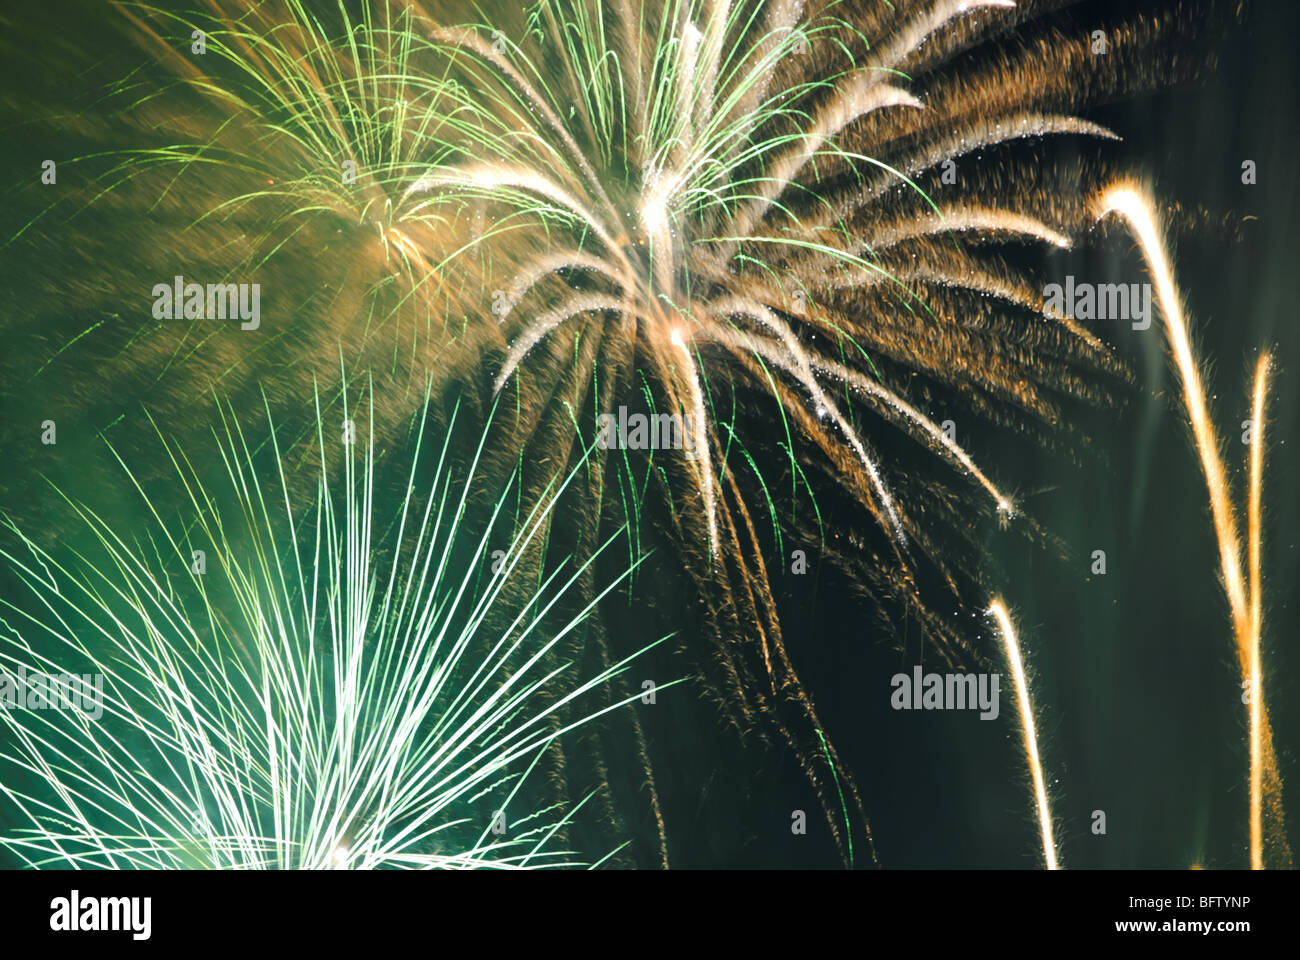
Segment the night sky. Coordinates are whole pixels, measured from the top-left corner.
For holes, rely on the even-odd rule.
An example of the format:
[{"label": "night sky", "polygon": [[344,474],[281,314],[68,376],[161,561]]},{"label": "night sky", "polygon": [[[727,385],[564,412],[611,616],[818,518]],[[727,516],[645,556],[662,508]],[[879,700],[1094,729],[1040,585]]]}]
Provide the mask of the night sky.
[{"label": "night sky", "polygon": [[[1092,443],[1073,457],[1006,436],[953,410],[962,441],[1060,544],[1046,548],[990,521],[979,532],[991,558],[992,580],[1012,611],[1032,677],[1040,738],[1064,866],[1080,868],[1238,868],[1246,865],[1246,716],[1202,479],[1158,317],[1145,332],[1111,320],[1094,327],[1132,363],[1137,382],[1117,412],[1099,412],[1083,424]],[[1241,441],[1255,357],[1265,347],[1277,362],[1270,400],[1265,494],[1265,683],[1286,798],[1300,791],[1299,513],[1300,461],[1295,441],[1300,394],[1300,276],[1296,256],[1297,61],[1300,9],[1286,0],[1258,0],[1241,26],[1219,30],[1188,57],[1216,62],[1170,87],[1080,111],[1122,135],[1122,143],[1085,147],[1125,161],[1173,209],[1174,265],[1209,373],[1212,416],[1225,442],[1225,460],[1240,497],[1248,448]],[[818,559],[812,544],[808,576],[790,575],[788,557],[770,557],[787,647],[843,762],[861,790],[881,867],[1035,868],[1042,859],[1013,695],[990,622],[977,607],[953,611],[986,659],[969,667],[1003,673],[1000,717],[986,723],[973,711],[894,711],[889,678],[918,664],[944,671],[916,637],[875,636],[846,575]],[[661,694],[646,724],[674,867],[836,867],[841,863],[809,785],[785,751],[723,727],[713,706],[683,687]],[[46,42],[55,72],[32,74],[33,55],[0,64],[5,91],[67,93],[86,81],[63,66],[82,61],[88,77],[109,76],[136,53],[119,50],[96,25],[42,3],[39,11],[0,13],[0,27],[31,50]],[[1143,282],[1142,256],[1115,226],[1082,250],[1041,255],[1044,277]],[[607,610],[611,632],[629,638],[693,624],[675,606],[682,587],[670,562],[652,561],[643,580],[647,608]],[[5,177],[25,176],[56,144],[7,135],[0,151]],[[1125,9],[1161,9],[1162,3],[1083,3],[1057,18],[1082,29]],[[1288,826],[1292,849],[1300,848],[1300,807],[1292,802]],[[791,835],[794,809],[808,811],[808,835]],[[1041,150],[1068,158],[1072,138],[1055,138]],[[1106,550],[1107,574],[1091,574],[1091,553]],[[6,97],[3,126],[25,131]],[[1241,183],[1244,160],[1256,161],[1258,183]],[[1106,835],[1089,830],[1094,810],[1106,812]],[[664,680],[682,665],[668,657],[655,666]]]}]

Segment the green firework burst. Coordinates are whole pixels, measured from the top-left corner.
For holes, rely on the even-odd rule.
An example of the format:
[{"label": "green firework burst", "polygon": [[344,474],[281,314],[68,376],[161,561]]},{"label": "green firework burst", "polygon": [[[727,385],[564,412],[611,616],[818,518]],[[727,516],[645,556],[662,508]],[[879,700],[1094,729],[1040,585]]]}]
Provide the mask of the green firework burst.
[{"label": "green firework burst", "polygon": [[489,549],[510,494],[499,496],[483,529],[471,529],[469,500],[478,454],[462,479],[453,467],[447,434],[429,479],[421,479],[421,442],[417,439],[403,498],[383,504],[375,486],[375,451],[344,410],[342,431],[330,438],[318,402],[315,420],[320,467],[314,504],[295,509],[273,427],[266,441],[279,471],[269,481],[258,471],[255,448],[231,413],[218,434],[233,510],[220,506],[222,495],[174,445],[165,446],[189,500],[192,522],[166,525],[146,497],[154,528],[142,536],[126,534],[87,507],[69,501],[93,535],[94,551],[47,551],[7,522],[13,542],[0,552],[36,602],[22,606],[8,600],[0,660],[11,675],[102,675],[100,708],[0,710],[7,746],[0,758],[5,849],[32,867],[255,868],[517,868],[574,864],[559,840],[582,804],[532,806],[527,776],[552,741],[636,697],[589,709],[593,693],[625,672],[632,657],[585,678],[551,655],[594,605],[554,617],[586,565],[559,565],[526,588],[523,604],[508,603],[525,554],[540,547],[561,483],[515,524],[501,551]]}]

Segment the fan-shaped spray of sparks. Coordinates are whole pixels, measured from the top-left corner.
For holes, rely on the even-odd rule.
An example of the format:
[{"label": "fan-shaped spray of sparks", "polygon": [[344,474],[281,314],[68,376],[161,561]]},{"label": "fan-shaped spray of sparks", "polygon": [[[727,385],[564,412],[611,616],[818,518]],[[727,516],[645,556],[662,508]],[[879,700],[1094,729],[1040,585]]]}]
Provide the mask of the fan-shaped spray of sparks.
[{"label": "fan-shaped spray of sparks", "polygon": [[[1230,609],[1241,674],[1249,694],[1249,810],[1250,860],[1252,869],[1264,869],[1267,842],[1278,862],[1289,866],[1291,857],[1284,830],[1280,772],[1272,748],[1272,734],[1264,701],[1259,645],[1262,625],[1261,500],[1263,477],[1263,416],[1270,364],[1266,355],[1257,364],[1252,400],[1254,431],[1249,468],[1247,573],[1243,575],[1237,515],[1221,457],[1221,445],[1209,415],[1199,364],[1192,350],[1187,323],[1149,193],[1135,184],[1121,181],[1100,193],[1096,206],[1098,220],[1114,212],[1123,217],[1137,238],[1155,284],[1169,346],[1182,384],[1183,396],[1208,492],[1220,561],[1220,569]],[[1266,806],[1272,823],[1263,823]]]},{"label": "fan-shaped spray of sparks", "polygon": [[995,618],[1002,636],[1008,661],[1012,669],[1022,727],[1024,745],[1032,779],[1045,863],[1048,870],[1058,870],[1058,860],[1053,825],[1040,758],[1032,702],[1015,630],[1003,601],[996,597],[987,611]]},{"label": "fan-shaped spray of sparks", "polygon": [[[431,477],[421,478],[423,430],[417,431],[407,486],[395,504],[376,488],[373,433],[363,453],[332,438],[317,407],[320,461],[316,502],[304,510],[293,507],[273,424],[267,424],[276,461],[267,472],[237,420],[226,420],[222,445],[235,509],[221,509],[220,486],[194,470],[186,452],[165,448],[193,507],[193,527],[172,530],[145,498],[156,527],[146,542],[71,500],[103,556],[53,553],[37,545],[4,516],[0,560],[32,593],[33,604],[0,601],[12,625],[0,642],[0,664],[69,677],[90,669],[101,675],[101,717],[78,710],[1,711],[0,847],[31,867],[186,869],[517,869],[573,865],[566,830],[595,791],[561,815],[555,803],[532,806],[529,778],[551,744],[642,695],[604,705],[598,695],[631,665],[632,658],[585,676],[552,656],[591,613],[587,603],[569,623],[556,613],[583,573],[561,568],[538,583],[527,577],[527,551],[542,537],[560,490],[519,521],[487,578],[491,536],[501,536],[504,495],[487,523],[472,521],[469,500],[479,458],[462,477],[452,463],[448,430]],[[525,608],[514,608],[510,584],[524,580]],[[192,562],[211,555],[211,571]]]},{"label": "fan-shaped spray of sparks", "polygon": [[[833,137],[881,112],[924,105],[885,81],[929,39],[963,15],[981,8],[1013,8],[1007,0],[952,0],[931,5],[898,25],[890,42],[831,80],[771,90],[771,76],[832,22],[800,22],[801,3],[771,4],[760,40],[745,42],[736,33],[760,15],[753,3],[676,3],[658,12],[668,37],[621,52],[622,86],[605,69],[589,72],[583,62],[604,62],[611,53],[602,34],[579,33],[586,57],[566,60],[575,89],[595,84],[598,91],[578,106],[627,117],[628,130],[598,129],[595,116],[582,118],[606,162],[623,168],[599,170],[578,145],[582,130],[569,130],[542,89],[523,78],[543,71],[515,48],[520,67],[469,31],[440,32],[485,91],[503,86],[498,102],[514,98],[530,108],[517,116],[547,148],[550,168],[540,165],[529,140],[485,133],[473,152],[501,157],[427,174],[407,194],[519,194],[519,204],[549,204],[577,222],[593,246],[522,262],[512,287],[521,300],[560,270],[581,270],[610,287],[608,295],[572,295],[531,314],[514,339],[495,383],[499,390],[547,334],[594,313],[611,314],[652,357],[677,413],[702,415],[705,359],[684,345],[683,324],[694,325],[696,344],[722,347],[743,365],[766,364],[785,380],[777,391],[823,448],[845,443],[856,461],[860,490],[888,531],[903,544],[906,526],[879,461],[830,390],[851,387],[888,408],[891,416],[979,481],[1001,513],[1012,513],[1011,501],[936,424],[878,379],[869,379],[806,345],[809,332],[841,345],[863,333],[863,320],[821,307],[803,316],[803,337],[795,328],[794,290],[803,299],[894,277],[864,256],[951,231],[1017,234],[1068,246],[1069,239],[1038,219],[1011,211],[950,208],[927,220],[889,221],[849,242],[843,216],[827,217],[822,209],[803,219],[785,205],[810,188],[798,179],[817,163],[871,161],[834,144]],[[535,23],[560,38],[563,16],[585,10],[595,23],[609,16],[634,35],[638,29],[622,5],[542,3]],[[981,140],[984,145],[1031,134],[1106,131],[1071,118],[1040,117]],[[707,444],[696,472],[713,552],[719,547],[711,445]],[[795,116],[793,103],[818,102],[804,131],[778,131]],[[917,157],[908,169],[912,174],[939,161]],[[630,194],[605,189],[623,180]]]},{"label": "fan-shaped spray of sparks", "polygon": [[[434,31],[464,101],[459,149],[407,188],[400,205],[414,212],[484,203],[504,228],[482,245],[505,272],[494,285],[508,292],[496,388],[554,397],[597,414],[629,390],[684,418],[708,419],[705,443],[688,465],[656,458],[656,470],[687,490],[669,492],[682,543],[704,554],[702,578],[717,579],[758,627],[765,687],[799,689],[782,651],[766,578],[730,559],[760,552],[732,464],[746,440],[718,422],[716,403],[722,387],[775,396],[787,427],[791,475],[802,475],[805,446],[872,516],[885,544],[865,572],[886,596],[924,610],[913,565],[935,545],[913,506],[919,488],[889,468],[870,435],[873,414],[950,464],[1003,522],[1016,514],[1013,500],[909,394],[912,384],[932,383],[1008,423],[1025,413],[1057,429],[1063,400],[1100,401],[1095,373],[1122,374],[1110,354],[1073,320],[1043,316],[1041,297],[1024,275],[990,249],[1011,242],[1067,247],[1087,212],[1015,184],[1018,172],[989,189],[949,187],[939,203],[922,190],[944,162],[1034,136],[1114,136],[1092,122],[1039,110],[1041,83],[1058,90],[1061,51],[1035,50],[1007,75],[945,76],[943,66],[1000,22],[1004,30],[1028,15],[1006,0],[944,0],[907,7],[693,0],[644,5],[597,0],[544,0],[531,8],[523,39],[472,28]],[[962,646],[949,627],[920,614],[936,641]],[[798,748],[808,767],[820,752],[808,737]],[[733,677],[744,673],[729,650],[722,655]],[[546,413],[524,413],[539,430]],[[918,76],[924,95],[903,88]]]}]

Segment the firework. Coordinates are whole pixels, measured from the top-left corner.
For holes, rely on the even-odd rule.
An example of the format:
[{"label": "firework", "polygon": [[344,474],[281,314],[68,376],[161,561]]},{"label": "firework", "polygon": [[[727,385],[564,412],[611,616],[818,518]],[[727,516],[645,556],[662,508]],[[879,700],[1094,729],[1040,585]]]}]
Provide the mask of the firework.
[{"label": "firework", "polygon": [[1262,628],[1262,562],[1261,557],[1262,523],[1261,517],[1265,431],[1265,403],[1271,363],[1268,355],[1262,355],[1257,363],[1253,393],[1252,416],[1253,432],[1249,471],[1248,528],[1248,563],[1250,590],[1250,628],[1245,673],[1250,692],[1249,741],[1250,771],[1250,846],[1252,868],[1263,868],[1263,801],[1265,765],[1274,763],[1271,755],[1266,759],[1264,755],[1265,712],[1260,648]]},{"label": "firework", "polygon": [[[208,428],[203,401],[215,391],[241,409],[258,409],[264,392],[286,416],[311,408],[316,384],[336,381],[339,357],[376,383],[375,418],[385,436],[401,431],[420,407],[429,373],[454,377],[475,338],[436,269],[437,259],[458,249],[446,217],[399,203],[402,191],[447,149],[437,132],[455,117],[429,62],[430,44],[403,7],[367,3],[355,22],[340,7],[322,22],[300,2],[288,1],[183,14],[148,4],[120,3],[106,25],[117,44],[148,59],[55,123],[85,151],[61,161],[61,190],[32,197],[18,190],[12,214],[18,227],[4,240],[8,271],[31,285],[12,294],[30,305],[8,327],[16,346],[5,358],[4,380],[15,405],[72,369],[94,368],[113,388],[115,412],[106,416],[79,390],[40,393],[56,417],[75,418],[92,434],[117,426],[113,438],[132,453],[147,431],[129,432],[141,403],[175,426],[202,435]],[[253,331],[226,324],[206,310],[149,316],[149,289],[182,276],[201,285],[259,284],[263,321]],[[51,324],[68,333],[52,351],[41,345]],[[64,273],[75,276],[75,298],[59,292]],[[193,50],[195,30],[204,36],[202,56]],[[150,465],[141,458],[135,468],[149,476]],[[66,265],[55,270],[35,268],[41,262]],[[16,362],[29,349],[37,362]]]},{"label": "firework", "polygon": [[630,658],[588,677],[554,655],[592,609],[584,602],[573,616],[558,614],[583,570],[558,564],[542,581],[525,585],[526,603],[510,602],[528,568],[521,560],[544,536],[558,489],[524,517],[494,555],[489,549],[508,497],[498,499],[487,522],[475,530],[469,496],[477,455],[462,478],[452,464],[449,433],[428,476],[418,438],[401,502],[387,502],[376,490],[373,438],[349,443],[347,426],[333,437],[317,411],[318,490],[310,509],[293,508],[272,426],[276,484],[264,485],[255,448],[231,413],[221,434],[233,509],[174,445],[165,449],[190,497],[192,522],[165,526],[147,500],[156,529],[131,538],[93,512],[76,506],[99,549],[69,557],[45,550],[9,524],[14,542],[0,553],[37,601],[34,608],[3,601],[13,614],[0,658],[10,673],[103,677],[97,710],[12,709],[0,714],[9,745],[0,757],[6,825],[0,845],[32,867],[259,868],[522,868],[574,864],[562,841],[585,802],[535,806],[529,775],[551,744],[628,700],[605,704],[598,694],[628,668]]},{"label": "firework", "polygon": [[[905,5],[695,0],[550,0],[481,14],[487,22],[457,25],[418,4],[365,3],[360,20],[286,0],[244,8],[213,1],[209,14],[174,14],[140,3],[121,7],[158,66],[113,87],[114,117],[143,146],[85,158],[110,167],[66,204],[169,217],[171,245],[154,243],[130,263],[86,252],[105,274],[83,288],[120,291],[120,274],[170,279],[177,251],[222,279],[255,272],[291,306],[254,341],[217,333],[203,323],[87,325],[51,349],[39,316],[18,332],[46,371],[93,368],[114,385],[113,417],[140,394],[169,411],[185,411],[207,388],[259,383],[280,403],[303,402],[336,353],[376,378],[380,427],[402,423],[430,371],[482,414],[498,393],[506,410],[485,460],[494,470],[518,469],[525,500],[571,471],[597,418],[629,399],[706,426],[695,458],[596,453],[574,483],[576,540],[589,552],[621,526],[634,556],[650,509],[660,511],[697,589],[699,616],[713,647],[691,653],[729,720],[785,741],[819,790],[827,820],[845,858],[866,817],[786,653],[769,579],[771,544],[791,535],[847,568],[878,610],[879,633],[897,639],[912,622],[949,662],[973,652],[954,619],[936,614],[921,584],[934,583],[959,602],[980,573],[975,545],[985,518],[1032,526],[1006,488],[944,429],[938,411],[951,409],[1056,443],[1078,406],[1104,403],[1127,372],[1094,335],[1071,320],[1048,316],[1018,247],[1068,247],[1086,224],[1092,166],[1051,163],[1015,145],[1056,136],[1114,138],[1105,128],[1068,114],[1082,97],[1124,93],[1150,76],[1150,51],[1169,27],[1139,17],[1116,29],[1112,55],[1090,57],[1086,39],[1032,26],[1053,4],[950,0]],[[855,513],[851,534],[822,525],[822,491],[842,492]],[[77,393],[63,401],[88,421],[100,415]],[[53,214],[43,213],[18,233],[34,243]],[[205,58],[184,55],[193,30],[208,38]],[[816,518],[794,507],[806,490]],[[41,290],[14,297],[44,303]]]},{"label": "firework", "polygon": [[1032,702],[1015,630],[1002,599],[995,599],[988,611],[995,619],[1004,642],[1007,660],[1011,667],[1016,690],[1026,755],[1032,779],[1046,869],[1058,870],[1058,859],[1053,825],[1039,753],[1038,742]]},{"label": "firework", "polygon": [[[1105,380],[1125,373],[1096,337],[1071,320],[1045,316],[1041,297],[1004,251],[1022,244],[1068,247],[1087,223],[1087,201],[1077,189],[1049,187],[1050,176],[1013,162],[950,185],[940,171],[979,152],[1052,135],[1114,137],[1099,125],[1040,107],[1070,94],[1061,63],[1110,89],[1123,87],[1124,59],[1093,66],[1060,37],[969,75],[953,75],[950,60],[1036,13],[1004,2],[936,2],[910,6],[676,1],[650,7],[594,0],[545,0],[530,7],[522,34],[490,24],[434,31],[465,104],[459,151],[411,184],[403,199],[423,198],[432,210],[481,203],[510,230],[483,241],[499,270],[486,278],[504,294],[499,319],[505,340],[494,383],[521,407],[522,433],[546,433],[557,400],[580,427],[630,393],[677,418],[707,417],[706,442],[690,462],[658,458],[647,472],[665,493],[682,550],[699,582],[709,584],[718,658],[742,723],[770,711],[825,797],[826,816],[847,855],[836,820],[833,754],[807,734],[821,727],[783,648],[753,510],[766,499],[778,550],[782,537],[773,495],[749,448],[780,447],[794,493],[810,471],[825,474],[871,517],[877,533],[857,532],[854,550],[811,535],[854,571],[880,605],[900,604],[945,657],[969,653],[967,639],[931,610],[918,584],[932,575],[959,595],[964,570],[934,540],[935,500],[955,504],[945,515],[961,530],[988,516],[1005,524],[1017,515],[1014,499],[926,410],[939,399],[1024,430],[1061,431],[1071,403],[1106,403]],[[884,452],[901,446],[929,451],[954,474],[932,481],[928,465],[892,468]],[[779,410],[781,444],[737,429],[749,406],[771,413]],[[1132,29],[1133,50],[1150,42],[1150,24]],[[745,650],[732,639],[738,626],[756,641]],[[627,457],[613,457],[615,471],[629,471]]]},{"label": "firework", "polygon": [[[1262,356],[1257,367],[1253,395],[1254,434],[1249,465],[1247,570],[1243,573],[1237,514],[1221,457],[1221,444],[1208,411],[1199,362],[1193,351],[1184,312],[1149,194],[1132,182],[1120,182],[1099,193],[1095,206],[1099,220],[1114,212],[1125,219],[1138,241],[1155,285],[1173,360],[1179,375],[1194,442],[1207,487],[1219,555],[1222,580],[1229,606],[1236,649],[1244,687],[1249,692],[1249,849],[1252,869],[1264,868],[1266,843],[1278,864],[1290,866],[1291,856],[1284,829],[1281,780],[1272,746],[1272,733],[1265,707],[1259,646],[1262,626],[1261,507],[1263,476],[1263,411],[1270,364],[1267,356]],[[1264,824],[1266,806],[1270,823]]]}]

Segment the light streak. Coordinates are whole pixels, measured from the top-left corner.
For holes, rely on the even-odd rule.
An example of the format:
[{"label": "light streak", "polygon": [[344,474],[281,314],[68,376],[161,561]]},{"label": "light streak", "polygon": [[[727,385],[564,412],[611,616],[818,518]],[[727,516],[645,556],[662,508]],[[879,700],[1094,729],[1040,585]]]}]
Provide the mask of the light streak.
[{"label": "light streak", "polygon": [[996,619],[1004,641],[1016,688],[1025,748],[1033,782],[1045,862],[1048,870],[1059,869],[1053,826],[1039,753],[1033,710],[1026,677],[1014,627],[1004,604],[1000,598],[995,598],[987,611]]},{"label": "light streak", "polygon": [[1113,212],[1122,216],[1136,235],[1155,285],[1169,345],[1182,382],[1184,400],[1208,491],[1225,592],[1229,603],[1240,669],[1249,697],[1249,801],[1248,816],[1251,869],[1263,869],[1265,857],[1263,811],[1266,801],[1273,821],[1274,844],[1278,861],[1290,863],[1290,854],[1282,825],[1281,780],[1271,748],[1271,731],[1263,700],[1259,646],[1262,623],[1262,576],[1260,552],[1260,504],[1263,462],[1263,408],[1270,364],[1267,356],[1261,358],[1256,371],[1253,402],[1255,419],[1248,494],[1248,580],[1243,573],[1236,514],[1220,453],[1220,442],[1210,419],[1199,366],[1191,345],[1187,324],[1149,194],[1131,182],[1120,182],[1107,187],[1099,196],[1096,209],[1098,220]]}]

